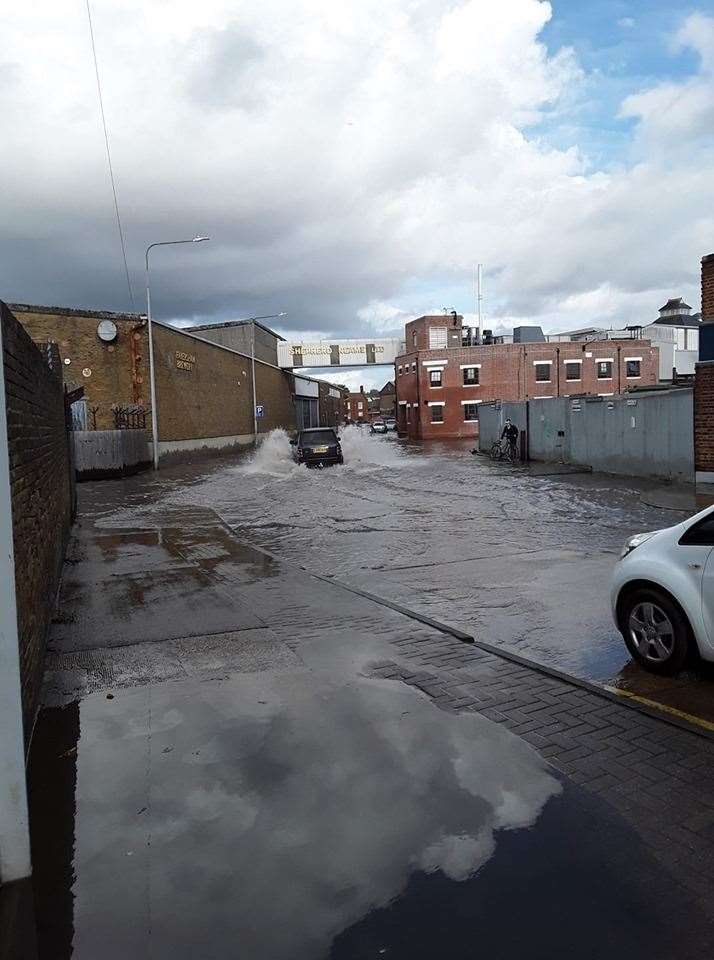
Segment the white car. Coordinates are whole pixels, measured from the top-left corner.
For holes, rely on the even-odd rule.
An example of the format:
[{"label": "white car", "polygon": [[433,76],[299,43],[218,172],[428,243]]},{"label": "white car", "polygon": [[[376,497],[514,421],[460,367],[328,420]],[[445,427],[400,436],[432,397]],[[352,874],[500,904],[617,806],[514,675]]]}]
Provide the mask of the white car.
[{"label": "white car", "polygon": [[646,669],[661,674],[675,674],[691,654],[714,662],[714,507],[710,507],[673,527],[633,536],[625,545],[612,577],[611,597],[614,620],[633,658]]}]

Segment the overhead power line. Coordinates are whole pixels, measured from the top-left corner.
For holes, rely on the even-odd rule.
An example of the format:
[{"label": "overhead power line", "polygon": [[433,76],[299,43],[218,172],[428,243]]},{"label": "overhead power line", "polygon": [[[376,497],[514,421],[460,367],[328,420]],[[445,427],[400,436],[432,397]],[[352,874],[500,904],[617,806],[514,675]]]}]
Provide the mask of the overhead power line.
[{"label": "overhead power line", "polygon": [[120,242],[124,268],[132,310],[135,311],[135,304],[128,266],[126,252],[124,236],[119,209],[117,193],[112,163],[109,139],[103,101],[93,27],[90,5],[90,0],[86,0],[86,5],[94,64],[101,117],[104,135],[109,173],[113,197],[116,219]]}]

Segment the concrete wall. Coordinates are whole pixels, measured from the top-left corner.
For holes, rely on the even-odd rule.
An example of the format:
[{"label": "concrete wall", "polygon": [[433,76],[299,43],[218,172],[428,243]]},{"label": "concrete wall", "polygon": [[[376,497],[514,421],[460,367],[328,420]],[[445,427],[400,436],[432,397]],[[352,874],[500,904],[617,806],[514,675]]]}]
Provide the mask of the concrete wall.
[{"label": "concrete wall", "polygon": [[2,303],[2,336],[16,584],[16,598],[22,684],[22,701],[26,735],[30,731],[36,708],[43,666],[47,628],[55,609],[56,595],[71,521],[72,499],[69,444],[65,421],[64,400],[59,357],[56,348],[41,352],[8,309]]},{"label": "concrete wall", "polygon": [[508,415],[520,429],[527,429],[530,459],[580,464],[598,471],[633,476],[650,476],[689,482],[694,479],[693,393],[688,387],[676,390],[609,397],[556,398],[535,400],[514,404],[485,404],[481,406],[479,449],[486,453],[499,434]]},{"label": "concrete wall", "polygon": [[150,465],[152,456],[147,432],[143,430],[116,430],[72,431],[70,435],[73,450],[75,470],[79,479],[88,479],[127,475]]}]

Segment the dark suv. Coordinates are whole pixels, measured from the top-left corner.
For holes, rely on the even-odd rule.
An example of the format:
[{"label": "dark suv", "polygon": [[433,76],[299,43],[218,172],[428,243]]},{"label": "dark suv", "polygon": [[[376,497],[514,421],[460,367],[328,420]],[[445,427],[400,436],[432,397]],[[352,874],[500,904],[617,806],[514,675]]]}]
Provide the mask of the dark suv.
[{"label": "dark suv", "polygon": [[293,446],[293,459],[299,463],[303,463],[309,467],[322,467],[327,465],[340,464],[344,462],[340,443],[334,428],[312,428],[299,431],[296,436],[290,441]]}]

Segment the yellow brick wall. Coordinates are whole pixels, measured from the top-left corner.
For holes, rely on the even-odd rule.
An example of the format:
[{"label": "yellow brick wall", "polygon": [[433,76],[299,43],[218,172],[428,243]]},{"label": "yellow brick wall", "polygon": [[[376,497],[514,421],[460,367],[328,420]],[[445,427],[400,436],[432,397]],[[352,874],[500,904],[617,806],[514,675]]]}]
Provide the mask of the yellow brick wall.
[{"label": "yellow brick wall", "polygon": [[[50,342],[57,343],[63,364],[64,383],[71,389],[75,386],[84,386],[88,407],[96,407],[96,429],[110,429],[114,427],[111,405],[129,405],[143,401],[148,407],[148,340],[139,318],[120,319],[113,317],[118,329],[117,339],[109,345],[100,340],[96,331],[101,318],[76,312],[54,313],[27,310],[15,304],[11,310],[35,343]],[[132,376],[132,337],[139,337],[136,343],[141,360],[137,371],[144,383],[133,384]],[[88,377],[82,371],[89,371]]]},{"label": "yellow brick wall", "polygon": [[[251,359],[159,324],[154,324],[154,335],[159,431],[160,440],[167,441],[253,435]],[[96,331],[103,314],[58,308],[37,308],[15,305],[13,311],[34,342],[57,342],[63,363],[64,381],[68,388],[83,385],[89,408],[96,408],[96,429],[110,429],[115,426],[111,406],[141,403],[149,409],[150,403],[147,327],[137,315],[107,315],[118,327],[118,338],[111,344],[102,343]],[[290,376],[281,370],[256,362],[256,401],[264,406],[266,416],[257,423],[260,434],[277,427],[294,430],[295,418],[290,385]],[[194,363],[177,362],[177,353],[196,358]],[[141,357],[134,371],[134,355]]]},{"label": "yellow brick wall", "polygon": [[[154,325],[154,349],[160,441],[168,441],[218,437],[253,435],[251,360],[178,331]],[[256,402],[264,406],[266,416],[258,421],[259,432],[264,433],[276,427],[293,429],[295,420],[291,396],[289,376],[281,370],[256,362]]]}]

